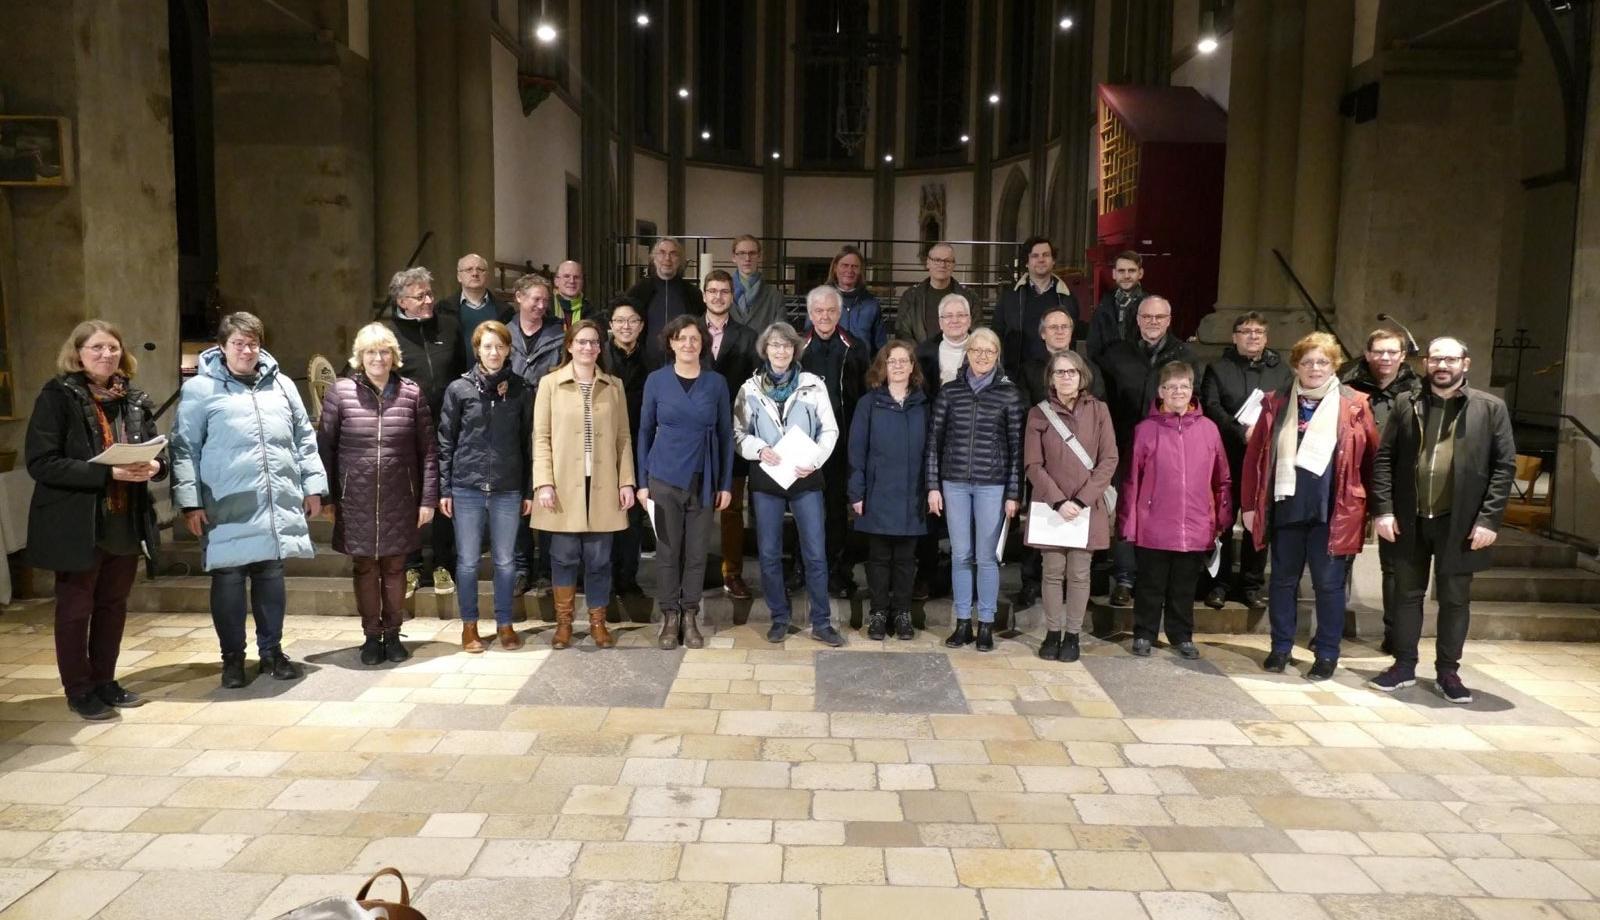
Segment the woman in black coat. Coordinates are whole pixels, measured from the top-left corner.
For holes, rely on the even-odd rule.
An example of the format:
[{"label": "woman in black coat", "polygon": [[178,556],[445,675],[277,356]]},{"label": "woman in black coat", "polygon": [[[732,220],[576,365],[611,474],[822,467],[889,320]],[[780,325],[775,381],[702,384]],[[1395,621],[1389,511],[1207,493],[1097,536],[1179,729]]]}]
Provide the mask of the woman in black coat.
[{"label": "woman in black coat", "polygon": [[886,639],[891,613],[896,636],[904,641],[914,638],[910,607],[917,539],[926,533],[923,455],[930,406],[912,342],[898,339],[890,341],[878,354],[865,379],[869,390],[859,401],[852,419],[848,444],[849,462],[848,497],[856,518],[854,529],[868,535],[869,554],[866,569],[872,601],[867,623],[869,639]]},{"label": "woman in black coat", "polygon": [[140,706],[146,701],[116,683],[115,670],[125,625],[128,598],[141,556],[151,556],[157,545],[158,531],[147,482],[167,476],[166,453],[149,462],[110,466],[88,462],[112,444],[144,442],[156,437],[151,400],[129,383],[137,364],[114,325],[97,319],[80,322],[63,345],[57,360],[58,376],[44,384],[31,415],[26,440],[26,467],[36,483],[30,506],[27,555],[31,565],[56,571],[55,643],[58,669],[71,710],[89,721],[114,718],[116,709]]}]

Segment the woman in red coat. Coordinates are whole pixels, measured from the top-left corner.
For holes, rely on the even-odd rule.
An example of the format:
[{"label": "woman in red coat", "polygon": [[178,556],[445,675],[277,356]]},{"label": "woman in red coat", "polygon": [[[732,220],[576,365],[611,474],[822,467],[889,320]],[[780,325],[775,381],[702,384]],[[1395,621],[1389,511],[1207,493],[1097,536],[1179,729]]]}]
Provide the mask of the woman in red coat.
[{"label": "woman in red coat", "polygon": [[399,630],[405,613],[405,559],[420,546],[420,528],[431,519],[438,502],[438,477],[435,427],[425,395],[416,383],[396,373],[402,363],[396,336],[383,324],[372,323],[358,331],[349,361],[355,372],[338,380],[324,398],[318,433],[319,454],[328,473],[330,509],[335,515],[333,548],[352,557],[356,601],[366,639],[359,654],[364,665],[404,661],[411,655],[400,642]]},{"label": "woman in red coat", "polygon": [[1346,605],[1346,558],[1359,553],[1363,545],[1367,498],[1379,438],[1366,395],[1338,383],[1336,372],[1343,355],[1334,337],[1319,331],[1301,338],[1291,350],[1290,363],[1297,378],[1288,388],[1265,396],[1260,417],[1250,430],[1242,474],[1243,523],[1259,550],[1271,545],[1269,604],[1272,644],[1263,669],[1280,673],[1293,663],[1291,656],[1297,619],[1296,589],[1309,562],[1316,599],[1316,631],[1310,646],[1316,659],[1306,677],[1317,682],[1332,677],[1339,657]]}]

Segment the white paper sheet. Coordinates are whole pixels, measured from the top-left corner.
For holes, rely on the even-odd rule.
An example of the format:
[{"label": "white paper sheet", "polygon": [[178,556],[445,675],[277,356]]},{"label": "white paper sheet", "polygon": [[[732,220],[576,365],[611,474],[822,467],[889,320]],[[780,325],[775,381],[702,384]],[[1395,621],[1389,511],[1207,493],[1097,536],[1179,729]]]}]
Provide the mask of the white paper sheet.
[{"label": "white paper sheet", "polygon": [[808,435],[796,428],[788,428],[778,443],[770,447],[782,458],[778,465],[762,465],[762,470],[770,476],[776,484],[786,489],[799,478],[797,467],[820,467],[820,447]]},{"label": "white paper sheet", "polygon": [[1261,414],[1264,396],[1262,389],[1255,388],[1235,415],[1235,419],[1242,425],[1247,428],[1255,424]]},{"label": "white paper sheet", "polygon": [[1026,542],[1032,545],[1060,546],[1066,548],[1087,548],[1091,512],[1084,508],[1072,522],[1066,521],[1046,503],[1030,502],[1026,538]]},{"label": "white paper sheet", "polygon": [[652,499],[646,498],[643,502],[643,509],[649,522],[653,535],[657,535],[657,530],[655,520],[655,503]]},{"label": "white paper sheet", "polygon": [[[1221,545],[1221,539],[1219,538],[1214,545],[1208,560],[1206,568],[1209,575],[1214,578],[1217,574],[1220,567]],[[1229,536],[1231,539],[1231,531]]]},{"label": "white paper sheet", "polygon": [[148,462],[155,459],[167,444],[165,436],[158,436],[150,441],[138,443],[118,443],[112,445],[104,451],[92,458],[89,462],[103,465],[116,466],[134,463]]},{"label": "white paper sheet", "polygon": [[1003,562],[1005,548],[1009,532],[1009,527],[1011,522],[1011,518],[1003,518],[995,555],[998,562]]}]

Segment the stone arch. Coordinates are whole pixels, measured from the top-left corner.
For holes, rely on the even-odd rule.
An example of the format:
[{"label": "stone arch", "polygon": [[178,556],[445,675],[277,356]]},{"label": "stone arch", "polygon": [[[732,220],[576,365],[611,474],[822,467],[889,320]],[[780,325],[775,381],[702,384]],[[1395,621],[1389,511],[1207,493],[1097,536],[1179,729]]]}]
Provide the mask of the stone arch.
[{"label": "stone arch", "polygon": [[995,238],[999,240],[1019,240],[1023,237],[1019,225],[1021,209],[1029,183],[1028,178],[1020,166],[1013,166],[1007,176],[1000,195],[995,226]]}]

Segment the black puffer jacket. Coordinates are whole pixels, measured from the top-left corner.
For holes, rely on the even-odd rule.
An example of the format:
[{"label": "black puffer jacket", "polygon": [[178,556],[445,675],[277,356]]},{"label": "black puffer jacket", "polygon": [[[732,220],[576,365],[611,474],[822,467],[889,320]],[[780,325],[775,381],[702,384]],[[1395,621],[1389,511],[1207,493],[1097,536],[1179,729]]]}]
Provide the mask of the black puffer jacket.
[{"label": "black puffer jacket", "polygon": [[337,552],[358,556],[385,556],[412,552],[421,545],[416,516],[419,508],[438,506],[437,444],[434,423],[418,384],[393,375],[381,395],[362,372],[338,380],[325,396],[317,434],[319,451],[329,482],[329,501],[338,506],[332,544]]},{"label": "black puffer jacket", "polygon": [[994,381],[975,394],[967,378],[968,370],[965,363],[954,380],[942,387],[934,401],[926,440],[925,463],[926,478],[931,490],[943,481],[983,484],[1003,484],[1006,488],[1005,497],[1009,500],[1020,500],[1020,466],[1022,447],[1022,426],[1025,412],[1020,389],[997,366]]},{"label": "black puffer jacket", "polygon": [[1401,363],[1395,378],[1386,386],[1381,386],[1364,359],[1357,359],[1341,368],[1340,380],[1357,391],[1367,395],[1376,427],[1381,435],[1395,406],[1397,400],[1404,395],[1415,397],[1423,391],[1423,379],[1416,373],[1408,362]]},{"label": "black puffer jacket", "polygon": [[[102,517],[102,502],[111,483],[110,467],[87,462],[101,452],[100,429],[82,373],[61,375],[45,382],[30,416],[25,445],[25,465],[35,484],[30,504],[26,558],[31,565],[60,572],[82,572],[93,566]],[[131,442],[149,441],[156,436],[152,404],[145,392],[130,385],[123,400],[122,421]],[[159,531],[147,484],[129,484],[127,490],[136,528],[147,556],[153,557],[159,543]],[[167,478],[171,461],[163,450],[156,481]]]},{"label": "black puffer jacket", "polygon": [[456,489],[496,492],[515,491],[531,499],[533,393],[515,373],[506,373],[504,395],[491,390],[488,396],[480,392],[481,370],[475,367],[451,383],[446,391],[438,427],[439,495],[448,499]]}]

